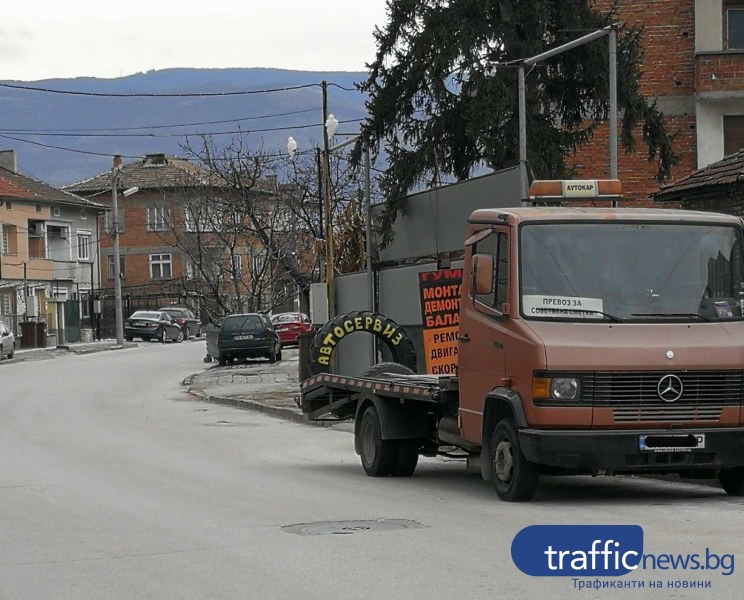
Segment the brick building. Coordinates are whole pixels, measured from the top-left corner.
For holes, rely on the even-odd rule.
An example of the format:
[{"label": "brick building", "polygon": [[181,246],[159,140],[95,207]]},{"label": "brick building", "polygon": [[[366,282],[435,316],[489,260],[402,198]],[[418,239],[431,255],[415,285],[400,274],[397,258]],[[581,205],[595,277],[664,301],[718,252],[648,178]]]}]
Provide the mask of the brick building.
[{"label": "brick building", "polygon": [[[642,41],[645,51],[640,88],[643,95],[656,102],[665,117],[668,130],[674,137],[674,148],[680,160],[673,170],[671,181],[716,161],[744,146],[744,2],[727,0],[617,0],[619,20],[643,30]],[[636,131],[636,153],[630,156],[619,150],[618,173],[623,185],[627,204],[632,198],[647,205],[649,196],[659,188],[655,180],[656,164],[648,162],[640,131]],[[599,129],[593,140],[573,157],[580,175],[589,178],[608,177],[608,130],[605,126]],[[593,0],[594,8],[606,12],[613,4],[613,0]]]},{"label": "brick building", "polygon": [[[125,313],[172,304],[186,305],[195,312],[217,316],[226,310],[272,310],[285,305],[292,309],[300,293],[295,279],[287,274],[287,262],[301,242],[296,224],[281,211],[281,194],[274,178],[245,183],[245,187],[233,186],[190,161],[158,152],[122,165],[117,172],[117,194],[119,211],[120,269]],[[105,172],[69,186],[65,189],[105,205],[109,208],[101,225],[101,283],[106,301],[113,306],[114,264],[112,225],[112,172]],[[267,239],[252,235],[247,210],[250,204],[255,218],[262,220],[272,251],[270,255],[266,250]]]}]

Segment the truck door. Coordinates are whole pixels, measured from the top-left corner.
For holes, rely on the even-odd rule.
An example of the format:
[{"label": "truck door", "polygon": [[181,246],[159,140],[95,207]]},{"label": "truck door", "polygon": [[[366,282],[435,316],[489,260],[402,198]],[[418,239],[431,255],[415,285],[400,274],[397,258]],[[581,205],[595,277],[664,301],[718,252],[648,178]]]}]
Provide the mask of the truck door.
[{"label": "truck door", "polygon": [[[495,228],[488,234],[474,242],[466,253],[459,337],[458,368],[462,433],[466,440],[481,442],[482,421],[484,398],[489,391],[500,385],[500,380],[505,377],[507,333],[505,327],[505,305],[508,301],[510,280],[509,232],[507,228]],[[476,255],[487,255],[492,257],[492,288],[488,294],[474,294],[472,259]]]}]

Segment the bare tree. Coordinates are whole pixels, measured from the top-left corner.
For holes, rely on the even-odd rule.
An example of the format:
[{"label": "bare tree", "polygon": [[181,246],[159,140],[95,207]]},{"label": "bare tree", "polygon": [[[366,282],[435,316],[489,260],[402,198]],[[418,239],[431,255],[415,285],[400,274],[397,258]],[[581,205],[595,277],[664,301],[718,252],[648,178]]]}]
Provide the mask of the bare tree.
[{"label": "bare tree", "polygon": [[153,206],[152,213],[159,221],[157,229],[165,241],[179,250],[184,261],[183,285],[188,292],[201,296],[204,309],[212,320],[233,312],[269,311],[289,303],[312,282],[312,260],[308,260],[307,243],[311,238],[304,223],[293,218],[287,199],[272,176],[275,159],[261,151],[250,151],[240,137],[223,147],[216,146],[211,138],[204,137],[192,144],[189,140],[182,148],[195,167],[183,174],[183,182],[178,188],[163,193],[163,206]]}]

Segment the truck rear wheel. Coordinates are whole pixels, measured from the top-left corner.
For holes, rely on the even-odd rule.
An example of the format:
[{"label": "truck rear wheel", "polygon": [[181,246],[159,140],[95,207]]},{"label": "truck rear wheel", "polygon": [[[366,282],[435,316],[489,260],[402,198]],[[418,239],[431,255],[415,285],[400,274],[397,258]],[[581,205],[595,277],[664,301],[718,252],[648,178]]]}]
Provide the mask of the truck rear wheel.
[{"label": "truck rear wheel", "polygon": [[744,496],[744,467],[740,466],[721,470],[718,476],[721,486],[728,495],[737,496]]},{"label": "truck rear wheel", "polygon": [[419,440],[395,440],[396,447],[396,458],[391,473],[392,477],[408,477],[412,476],[416,468],[419,456]]},{"label": "truck rear wheel", "polygon": [[519,444],[518,431],[512,418],[506,418],[499,421],[495,428],[492,436],[490,454],[490,462],[495,490],[501,500],[512,502],[521,502],[531,500],[536,492],[539,478],[539,470],[537,465],[526,460]]},{"label": "truck rear wheel", "polygon": [[385,477],[390,475],[396,466],[397,458],[397,442],[393,440],[383,440],[381,436],[381,427],[377,409],[373,406],[369,406],[363,413],[358,431],[360,454],[362,465],[367,475],[373,477]]}]

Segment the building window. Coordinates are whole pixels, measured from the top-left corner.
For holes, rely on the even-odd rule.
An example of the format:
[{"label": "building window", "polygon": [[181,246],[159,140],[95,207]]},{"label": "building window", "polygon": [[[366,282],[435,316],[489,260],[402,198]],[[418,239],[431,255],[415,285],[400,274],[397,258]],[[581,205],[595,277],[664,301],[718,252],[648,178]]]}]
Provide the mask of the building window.
[{"label": "building window", "polygon": [[91,244],[91,236],[90,232],[77,232],[78,260],[83,261],[89,261],[91,258],[90,246]]},{"label": "building window", "polygon": [[744,115],[739,115],[735,116],[723,116],[724,142],[724,155],[727,156],[737,152],[744,148]]},{"label": "building window", "polygon": [[6,201],[5,204],[6,210],[12,210],[12,202],[8,201]]},{"label": "building window", "polygon": [[185,228],[187,232],[211,232],[218,231],[222,220],[219,208],[214,205],[202,203],[199,203],[184,207],[184,216]]},{"label": "building window", "polygon": [[13,313],[12,302],[12,297],[10,293],[2,293],[0,296],[0,314],[6,315],[10,315]]},{"label": "building window", "polygon": [[727,47],[730,49],[740,50],[744,49],[744,7],[740,8],[732,8],[727,11]]},{"label": "building window", "polygon": [[42,212],[42,208],[41,205],[37,205],[39,204],[35,205],[35,211],[36,213],[40,213]]},{"label": "building window", "polygon": [[146,226],[148,231],[164,231],[168,229],[170,225],[170,209],[167,207],[162,207],[148,206],[146,209]]},{"label": "building window", "polygon": [[17,243],[17,227],[14,225],[2,225],[2,254],[11,254],[16,255],[18,254]]},{"label": "building window", "polygon": [[87,209],[83,208],[80,213],[80,218],[83,220],[87,220],[88,216]]},{"label": "building window", "polygon": [[[107,255],[107,275],[108,279],[114,279],[114,255]],[[120,266],[119,270],[121,279],[126,276],[126,269],[125,256],[120,256]]]},{"label": "building window", "polygon": [[172,276],[172,258],[171,254],[151,254],[149,257],[151,279],[155,280],[164,279],[170,279]]}]

